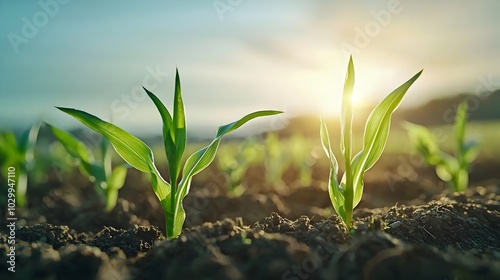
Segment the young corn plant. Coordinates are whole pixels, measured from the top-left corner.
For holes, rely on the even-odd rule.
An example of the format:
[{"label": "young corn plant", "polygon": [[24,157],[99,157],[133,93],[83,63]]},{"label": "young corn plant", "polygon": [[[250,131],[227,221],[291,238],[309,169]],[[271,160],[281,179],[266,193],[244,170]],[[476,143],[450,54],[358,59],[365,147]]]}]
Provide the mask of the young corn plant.
[{"label": "young corn plant", "polygon": [[476,159],[479,150],[476,142],[472,141],[465,141],[465,128],[467,120],[467,103],[463,102],[458,106],[454,128],[456,143],[455,157],[440,150],[438,144],[431,131],[427,128],[423,126],[410,123],[406,123],[405,128],[407,129],[410,138],[416,148],[417,153],[423,158],[428,165],[435,167],[438,177],[449,184],[450,188],[454,191],[459,192],[463,192],[467,188],[469,179],[468,171],[471,163]]},{"label": "young corn plant", "polygon": [[282,111],[258,111],[247,115],[237,121],[219,127],[215,137],[211,143],[188,157],[181,172],[181,162],[186,146],[186,128],[184,108],[178,71],[176,71],[173,112],[172,116],[158,97],[144,87],[144,89],[157,108],[163,121],[163,133],[164,145],[169,168],[170,182],[165,181],[155,166],[153,152],[147,145],[135,136],[114,125],[85,112],[75,109],[58,107],[58,109],[72,116],[93,130],[101,134],[109,140],[116,151],[128,164],[140,171],[150,174],[153,191],[159,199],[165,214],[166,226],[166,237],[176,238],[181,232],[185,217],[185,213],[182,202],[189,191],[193,176],[205,169],[213,160],[222,137],[240,127],[249,121],[258,117],[278,114]]},{"label": "young corn plant", "polygon": [[266,136],[264,140],[265,148],[264,146],[265,154],[264,162],[265,170],[265,177],[267,182],[276,190],[283,190],[285,186],[285,182],[283,180],[283,175],[286,170],[290,165],[290,161],[291,159],[289,154],[286,150],[286,146],[283,144],[284,142],[280,140],[278,134],[274,132],[269,132]]},{"label": "young corn plant", "polygon": [[326,124],[321,119],[320,131],[320,135],[323,148],[330,162],[330,170],[328,190],[332,204],[336,212],[348,228],[352,228],[352,220],[353,210],[361,200],[364,184],[363,179],[365,172],[371,168],[378,160],[384,149],[388,138],[392,113],[397,109],[408,89],[421,74],[422,70],[416,74],[410,79],[392,92],[373,109],[368,118],[365,126],[362,150],[352,157],[352,122],[353,116],[352,99],[352,95],[355,79],[354,67],[352,58],[350,56],[345,82],[342,100],[341,117],[341,152],[344,158],[345,166],[345,172],[340,183],[338,180],[338,163],[332,151],[330,140]]},{"label": "young corn plant", "polygon": [[69,154],[78,162],[81,173],[88,177],[90,181],[94,183],[94,189],[104,203],[106,212],[110,212],[115,207],[118,197],[118,191],[123,187],[127,173],[127,169],[125,165],[120,165],[112,169],[112,156],[108,140],[103,137],[100,144],[100,152],[101,150],[100,160],[95,160],[94,156],[87,148],[85,144],[74,137],[69,133],[50,124],[46,124],[58,140],[64,147]]},{"label": "young corn plant", "polygon": [[296,134],[289,138],[287,144],[288,148],[290,152],[292,164],[291,165],[298,169],[299,177],[299,184],[302,186],[310,186],[312,181],[312,172],[313,166],[316,162],[316,158],[312,154],[313,147],[310,143],[307,138],[301,135]]},{"label": "young corn plant", "polygon": [[225,176],[228,196],[237,197],[242,195],[246,189],[243,179],[249,167],[253,165],[258,159],[259,147],[256,143],[256,138],[250,138],[245,140],[236,147],[225,146],[220,148],[217,157],[217,164],[219,169],[223,172]]},{"label": "young corn plant", "polygon": [[[23,133],[19,139],[17,139],[14,133],[10,131],[0,134],[0,166],[2,169],[2,174],[9,186],[14,186],[16,205],[22,208],[26,206],[27,201],[26,196],[28,180],[28,175],[33,169],[35,164],[34,160],[35,148],[41,123],[36,123],[28,130]],[[11,170],[14,170],[15,178],[9,178],[9,174]]]}]

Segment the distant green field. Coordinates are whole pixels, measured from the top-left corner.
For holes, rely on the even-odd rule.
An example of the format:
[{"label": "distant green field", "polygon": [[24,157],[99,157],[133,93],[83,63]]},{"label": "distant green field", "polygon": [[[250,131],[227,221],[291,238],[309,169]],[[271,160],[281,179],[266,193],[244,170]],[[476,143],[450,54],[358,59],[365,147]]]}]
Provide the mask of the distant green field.
[{"label": "distant green field", "polygon": [[[466,131],[466,138],[470,140],[474,140],[478,142],[480,146],[480,150],[479,159],[493,159],[500,160],[500,121],[494,122],[472,122],[467,124]],[[399,125],[394,124],[391,128],[386,148],[382,156],[387,155],[409,154],[414,152],[413,147],[406,131]],[[444,126],[433,126],[429,127],[434,134],[439,143],[440,148],[450,153],[454,152],[455,146],[453,134],[453,125],[446,125]],[[312,152],[317,156],[323,157],[323,154],[319,138],[309,137],[307,141]],[[159,164],[163,164],[166,160],[162,145],[156,145],[153,149],[156,160]],[[362,146],[363,137],[362,132],[355,132],[353,140],[354,147],[354,151],[358,152]],[[336,133],[332,133],[332,147],[335,153],[340,155],[339,140],[339,135]],[[236,152],[238,143],[233,140],[229,141],[223,141],[221,148],[227,148],[232,149]],[[190,154],[208,143],[194,143],[187,146],[188,154]],[[283,142],[287,142],[286,138]]]}]

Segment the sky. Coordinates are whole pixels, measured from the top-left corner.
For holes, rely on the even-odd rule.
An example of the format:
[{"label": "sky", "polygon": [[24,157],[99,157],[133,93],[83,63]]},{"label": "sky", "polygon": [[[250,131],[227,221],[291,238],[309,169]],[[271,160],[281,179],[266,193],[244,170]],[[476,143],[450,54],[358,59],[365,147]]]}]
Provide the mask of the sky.
[{"label": "sky", "polygon": [[459,93],[500,88],[500,1],[443,0],[331,1],[267,1],[231,0],[197,1],[101,1],[42,0],[38,1],[0,1],[0,129],[28,126],[39,119],[64,128],[83,127],[53,106],[78,108],[112,122],[132,132],[152,133],[161,131],[161,119],[153,104],[140,88],[144,86],[157,95],[168,107],[172,109],[175,69],[179,70],[185,106],[188,130],[214,132],[217,126],[231,122],[254,110],[273,109],[286,111],[284,115],[259,121],[270,129],[280,128],[288,117],[312,113],[327,117],[338,114],[349,54],[353,55],[356,74],[355,101],[358,106],[378,101],[420,70],[424,72],[407,94],[401,106],[415,106],[431,99]]}]

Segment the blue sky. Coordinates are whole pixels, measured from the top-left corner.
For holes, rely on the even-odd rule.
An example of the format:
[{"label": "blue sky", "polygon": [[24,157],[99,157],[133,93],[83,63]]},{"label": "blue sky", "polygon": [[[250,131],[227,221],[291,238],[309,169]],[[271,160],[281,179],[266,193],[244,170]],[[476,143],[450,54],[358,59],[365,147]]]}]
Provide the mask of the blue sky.
[{"label": "blue sky", "polygon": [[[26,126],[39,118],[63,127],[79,125],[52,106],[78,107],[132,131],[147,132],[160,131],[160,118],[154,106],[139,89],[143,84],[155,93],[171,108],[175,68],[179,67],[189,128],[213,131],[218,125],[230,122],[253,110],[268,109],[286,110],[284,117],[305,113],[316,113],[326,116],[338,113],[349,52],[353,54],[357,76],[355,93],[360,103],[376,102],[421,69],[426,70],[405,98],[403,106],[415,105],[443,95],[474,91],[483,85],[480,79],[493,81],[494,86],[500,85],[500,17],[500,1],[407,0],[395,1],[254,1],[244,0],[192,1],[110,1],[41,0],[37,1],[1,1],[0,9],[0,128],[9,128],[15,125]],[[263,120],[271,128],[278,128],[280,120]]]}]

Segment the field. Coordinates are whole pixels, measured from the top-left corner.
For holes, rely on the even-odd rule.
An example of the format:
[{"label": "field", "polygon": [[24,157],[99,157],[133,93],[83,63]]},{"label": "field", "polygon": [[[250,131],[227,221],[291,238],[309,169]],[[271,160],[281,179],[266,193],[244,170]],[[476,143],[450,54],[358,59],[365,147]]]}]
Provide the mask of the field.
[{"label": "field", "polygon": [[38,0],[34,1],[0,1],[0,55],[0,280],[159,280],[251,280],[255,279],[308,280],[482,280],[500,280],[500,31],[500,1],[370,1],[255,1],[233,0],[193,1],[99,1]]},{"label": "field", "polygon": [[[40,141],[44,147],[37,150],[43,175],[30,177],[27,195],[28,207],[16,209],[16,274],[14,279],[139,279],[500,279],[500,157],[498,145],[500,123],[473,123],[469,124],[466,134],[480,142],[480,155],[471,167],[468,189],[462,193],[453,192],[420,157],[414,154],[406,132],[397,126],[391,132],[386,150],[377,164],[366,173],[363,197],[354,212],[354,229],[348,230],[334,211],[327,190],[329,167],[318,137],[286,136],[278,134],[247,139],[228,139],[221,144],[215,161],[205,170],[194,178],[190,191],[183,203],[186,213],[184,228],[179,238],[165,238],[165,222],[162,208],[152,189],[148,177],[133,169],[129,170],[123,188],[119,189],[117,205],[108,213],[91,183],[69,159],[63,147],[48,136]],[[3,272],[8,270],[9,232],[3,231],[10,222],[3,218],[0,235],[0,266]],[[169,177],[162,145],[155,145],[156,162],[162,175]],[[452,126],[432,127],[433,132],[452,134]],[[453,152],[453,139],[442,139],[441,146]],[[186,147],[188,151],[199,149],[204,142]],[[354,151],[358,150],[362,139],[354,139]],[[1,205],[1,215],[7,217],[7,205]],[[114,165],[122,161],[114,154]],[[336,148],[338,139],[331,136]],[[2,195],[7,197],[7,191],[2,188]]]}]

